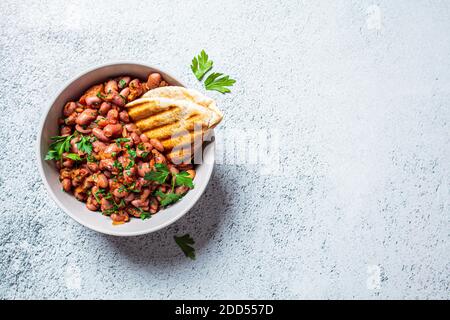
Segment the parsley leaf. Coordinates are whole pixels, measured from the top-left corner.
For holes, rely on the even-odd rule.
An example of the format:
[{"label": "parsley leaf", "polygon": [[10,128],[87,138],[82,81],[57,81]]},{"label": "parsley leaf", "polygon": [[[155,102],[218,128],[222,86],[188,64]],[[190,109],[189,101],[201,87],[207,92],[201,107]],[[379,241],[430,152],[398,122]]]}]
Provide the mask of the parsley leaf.
[{"label": "parsley leaf", "polygon": [[221,73],[211,73],[205,81],[205,88],[208,90],[213,90],[218,91],[222,93],[227,93],[231,92],[228,87],[232,86],[236,81],[237,80],[231,79],[228,75],[224,75]]},{"label": "parsley leaf", "polygon": [[175,202],[176,202],[182,198],[183,196],[171,192],[169,193],[164,193],[159,190],[158,190],[154,193],[157,197],[158,195],[161,199],[160,204],[164,207]]},{"label": "parsley leaf", "polygon": [[132,158],[136,158],[137,154],[136,156],[136,151],[132,149],[131,148],[129,145],[126,145],[125,147],[128,151],[129,156]]},{"label": "parsley leaf", "polygon": [[174,239],[176,243],[181,249],[185,255],[185,256],[191,258],[189,259],[195,260],[195,248],[191,247],[196,243],[193,239],[189,234],[186,234],[182,236],[174,236]]},{"label": "parsley leaf", "polygon": [[102,99],[106,98],[106,96],[101,94],[101,92],[97,92],[96,96],[101,99]]},{"label": "parsley leaf", "polygon": [[113,167],[117,168],[120,172],[121,171],[123,170],[123,167],[121,163],[117,160],[115,160],[113,164]]},{"label": "parsley leaf", "polygon": [[69,151],[71,146],[70,142],[74,135],[70,135],[68,136],[55,136],[50,138],[53,142],[49,145],[49,149],[47,154],[45,158],[45,160],[60,160],[62,156],[62,153],[67,152]]},{"label": "parsley leaf", "polygon": [[190,188],[194,188],[194,185],[189,173],[185,171],[182,171],[175,175],[175,182],[177,186],[186,186]]},{"label": "parsley leaf", "polygon": [[161,184],[164,183],[169,174],[169,170],[167,166],[168,165],[158,163],[156,164],[155,165],[156,171],[151,171],[145,174],[144,179],[147,180],[151,181],[155,181]]},{"label": "parsley leaf", "polygon": [[78,154],[72,153],[68,153],[70,154],[65,155],[65,157],[75,161],[80,161],[82,160],[80,156]]},{"label": "parsley leaf", "polygon": [[194,74],[198,80],[201,80],[206,73],[211,69],[213,65],[213,61],[209,60],[208,61],[208,56],[204,50],[202,50],[200,54],[196,57],[193,58],[191,68]]},{"label": "parsley leaf", "polygon": [[126,85],[126,81],[123,79],[120,80],[118,86],[119,84],[119,88],[124,88]]},{"label": "parsley leaf", "polygon": [[147,212],[145,211],[141,208],[139,208],[140,212],[140,216],[141,220],[145,220],[146,219],[151,218],[151,216],[150,212]]},{"label": "parsley leaf", "polygon": [[91,154],[93,146],[92,145],[91,141],[91,137],[87,136],[82,136],[80,141],[76,143],[78,150],[79,150],[89,155]]},{"label": "parsley leaf", "polygon": [[128,142],[131,140],[127,138],[118,138],[116,139],[115,140],[116,144],[120,147],[120,144],[123,142]]}]

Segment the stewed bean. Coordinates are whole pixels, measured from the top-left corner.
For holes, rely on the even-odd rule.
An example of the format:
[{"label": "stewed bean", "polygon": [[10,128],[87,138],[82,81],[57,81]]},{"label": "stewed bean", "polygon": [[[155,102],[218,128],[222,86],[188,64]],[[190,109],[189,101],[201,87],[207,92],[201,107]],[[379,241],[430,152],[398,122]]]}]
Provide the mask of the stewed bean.
[{"label": "stewed bean", "polygon": [[[151,73],[145,82],[125,76],[115,78],[89,88],[79,100],[67,102],[63,108],[63,118],[58,120],[60,135],[69,138],[69,150],[65,149],[56,165],[63,190],[74,195],[77,199],[86,203],[86,207],[92,211],[100,211],[111,218],[114,224],[121,224],[129,221],[130,216],[145,219],[148,215],[157,213],[162,207],[160,203],[165,196],[154,192],[171,193],[183,196],[190,189],[185,185],[180,185],[176,179],[180,172],[186,170],[183,177],[195,178],[195,171],[192,166],[172,164],[166,157],[164,147],[160,140],[149,137],[140,131],[136,124],[131,122],[125,104],[142,96],[144,92],[167,84],[158,73]],[[167,170],[162,177],[152,181],[152,173],[162,169]]]}]

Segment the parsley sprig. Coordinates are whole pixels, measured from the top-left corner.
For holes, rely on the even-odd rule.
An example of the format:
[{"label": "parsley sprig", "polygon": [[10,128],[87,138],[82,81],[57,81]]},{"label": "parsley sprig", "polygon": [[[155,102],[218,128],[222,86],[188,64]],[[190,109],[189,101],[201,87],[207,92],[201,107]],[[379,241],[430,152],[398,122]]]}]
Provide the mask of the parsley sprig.
[{"label": "parsley sprig", "polygon": [[229,88],[226,88],[231,86],[236,82],[234,79],[230,79],[228,75],[224,75],[221,73],[213,73],[208,76],[204,83],[207,90],[214,90],[218,91],[222,93],[227,93],[231,92]]},{"label": "parsley sprig", "polygon": [[72,134],[73,135],[65,136],[55,136],[50,138],[53,142],[49,145],[49,149],[47,154],[45,158],[45,160],[60,160],[64,152],[68,152],[69,151],[71,146],[70,142],[74,135]]},{"label": "parsley sprig", "polygon": [[[206,90],[213,90],[221,92],[222,94],[231,92],[229,88],[237,81],[230,78],[230,76],[219,73],[213,72],[205,79],[204,83]],[[213,61],[209,60],[208,56],[203,49],[200,54],[193,58],[191,68],[192,71],[198,80],[201,81],[206,73],[212,69],[213,65]]]},{"label": "parsley sprig", "polygon": [[201,81],[204,75],[211,69],[213,65],[213,61],[209,60],[208,61],[208,56],[204,50],[202,50],[200,54],[196,57],[193,58],[192,62],[191,69],[196,77],[197,79]]},{"label": "parsley sprig", "polygon": [[93,139],[89,136],[82,136],[79,142],[76,144],[79,151],[83,152],[89,155],[92,153],[93,145],[92,147],[91,139]]},{"label": "parsley sprig", "polygon": [[169,170],[166,164],[156,163],[155,166],[156,171],[151,171],[145,174],[144,179],[150,181],[155,181],[159,183],[159,184],[163,184],[166,180],[169,174]]},{"label": "parsley sprig", "polygon": [[[176,174],[172,174],[172,187],[170,192],[164,193],[158,190],[153,193],[161,198],[160,203],[163,207],[175,202],[182,198],[184,196],[174,193],[175,185],[180,186],[186,186],[190,188],[194,188],[193,182],[188,172],[183,171]],[[155,166],[156,171],[151,171],[145,174],[144,179],[150,181],[155,181],[161,184],[165,183],[170,173],[169,169],[166,164],[157,163]]]},{"label": "parsley sprig", "polygon": [[195,243],[194,239],[188,234],[186,234],[182,236],[174,236],[174,239],[176,243],[181,249],[185,255],[185,256],[191,258],[189,259],[195,260],[195,248],[191,246],[195,244]]}]

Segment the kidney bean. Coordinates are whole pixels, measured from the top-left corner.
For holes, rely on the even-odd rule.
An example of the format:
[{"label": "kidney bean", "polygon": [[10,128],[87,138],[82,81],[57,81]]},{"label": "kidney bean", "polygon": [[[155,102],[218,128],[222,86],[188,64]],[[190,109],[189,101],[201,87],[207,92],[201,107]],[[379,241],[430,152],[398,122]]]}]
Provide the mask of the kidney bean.
[{"label": "kidney bean", "polygon": [[74,112],[77,107],[76,103],[74,102],[67,102],[63,109],[63,114],[66,118],[67,117]]},{"label": "kidney bean", "polygon": [[133,167],[129,169],[125,169],[123,172],[123,177],[124,183],[131,184],[134,182],[135,182],[136,169],[134,165]]},{"label": "kidney bean", "polygon": [[100,173],[96,175],[96,184],[98,188],[103,188],[101,189],[107,188],[109,184],[108,181],[107,177],[102,173]]},{"label": "kidney bean", "polygon": [[99,171],[99,167],[97,163],[93,162],[87,162],[87,166],[92,173],[95,173]]},{"label": "kidney bean", "polygon": [[96,137],[101,141],[103,142],[107,142],[111,141],[109,139],[100,128],[95,128],[92,130],[92,134]]},{"label": "kidney bean", "polygon": [[60,172],[60,176],[59,176],[61,180],[67,178],[71,178],[72,174],[70,169],[61,169]]},{"label": "kidney bean", "polygon": [[70,150],[73,154],[74,153],[78,154],[79,152],[77,144],[80,140],[80,138],[78,137],[74,137],[76,138],[71,139],[70,144],[71,145]]},{"label": "kidney bean", "polygon": [[151,190],[147,188],[146,188],[142,190],[142,192],[140,196],[140,200],[143,201],[147,200],[147,199],[150,195],[151,194]]},{"label": "kidney bean", "polygon": [[143,162],[139,162],[137,165],[137,172],[139,176],[144,177],[146,173],[150,172],[151,170],[149,164],[150,163]]},{"label": "kidney bean", "polygon": [[196,174],[196,171],[192,169],[190,170],[185,171],[189,174],[189,178],[194,179]]},{"label": "kidney bean", "polygon": [[127,87],[131,79],[130,77],[126,76],[120,79],[118,83],[119,89],[123,89],[123,88]]},{"label": "kidney bean", "polygon": [[71,159],[66,158],[66,159],[63,160],[62,165],[63,167],[68,168],[72,168],[74,164],[74,161]]},{"label": "kidney bean", "polygon": [[126,97],[119,95],[121,94],[114,93],[112,96],[111,101],[116,105],[122,107],[126,104]]},{"label": "kidney bean", "polygon": [[136,207],[138,208],[147,207],[148,207],[149,203],[149,200],[146,200],[136,199],[132,201],[131,200],[131,204]]},{"label": "kidney bean", "polygon": [[154,214],[158,212],[159,206],[159,204],[157,199],[152,197],[150,203],[150,213]]},{"label": "kidney bean", "polygon": [[87,106],[95,105],[96,104],[100,104],[102,101],[99,97],[95,96],[89,96],[85,98],[85,102]]},{"label": "kidney bean", "polygon": [[99,208],[99,206],[95,198],[92,195],[87,198],[86,206],[89,210],[93,211],[97,211]]},{"label": "kidney bean", "polygon": [[104,170],[113,171],[114,169],[114,160],[112,159],[102,159],[101,161],[100,159],[99,166],[100,170]]},{"label": "kidney bean", "polygon": [[114,189],[112,192],[112,194],[116,197],[120,199],[123,198],[127,197],[129,194],[130,193],[124,190],[119,191],[120,186],[119,188]]},{"label": "kidney bean", "polygon": [[155,162],[158,163],[167,163],[167,161],[164,155],[157,150],[156,149],[152,149],[151,152],[153,153]]},{"label": "kidney bean", "polygon": [[135,133],[137,132],[132,132],[130,135],[130,137],[136,145],[140,143],[141,142],[140,138],[138,134]]},{"label": "kidney bean", "polygon": [[72,187],[72,183],[70,178],[64,178],[62,181],[62,186],[64,191],[66,192],[70,192]]},{"label": "kidney bean", "polygon": [[135,194],[133,193],[129,193],[127,197],[124,198],[124,200],[127,204],[134,200],[135,198]]},{"label": "kidney bean", "polygon": [[128,214],[124,213],[119,214],[115,213],[114,213],[110,216],[113,221],[113,224],[121,224],[125,222],[129,221],[129,217]]},{"label": "kidney bean", "polygon": [[99,152],[103,152],[103,151],[107,146],[108,145],[103,142],[97,140],[92,143],[94,152],[99,153]]},{"label": "kidney bean", "polygon": [[130,132],[135,132],[137,130],[137,126],[133,123],[128,123],[130,124],[127,124],[124,126],[127,131]]},{"label": "kidney bean", "polygon": [[79,186],[80,187],[76,187],[74,191],[74,195],[78,200],[82,201],[86,200],[87,196],[83,187]]},{"label": "kidney bean", "polygon": [[180,195],[186,193],[188,190],[189,192],[189,187],[185,186],[179,186],[175,188],[175,194]]},{"label": "kidney bean", "polygon": [[105,116],[106,116],[106,115],[111,108],[113,106],[108,102],[103,102],[100,106],[99,110],[99,114]]},{"label": "kidney bean", "polygon": [[120,124],[108,124],[103,130],[104,135],[109,138],[116,138],[122,135],[122,125]]},{"label": "kidney bean", "polygon": [[77,116],[76,123],[81,126],[85,126],[90,124],[90,123],[96,119],[97,115],[97,111],[93,109],[87,109]]},{"label": "kidney bean", "polygon": [[121,149],[116,143],[112,143],[110,144],[105,148],[103,152],[107,154],[117,153],[121,151]]},{"label": "kidney bean", "polygon": [[128,95],[130,94],[130,88],[123,88],[125,89],[121,90],[119,94],[121,94],[119,95],[125,98],[129,96]]},{"label": "kidney bean", "polygon": [[118,86],[117,82],[114,80],[110,80],[106,83],[105,88],[105,92],[107,93],[114,92],[118,92],[119,89]]},{"label": "kidney bean", "polygon": [[92,131],[92,129],[88,127],[89,128],[84,128],[81,126],[77,124],[75,127],[76,130],[81,133],[86,134],[90,134]]},{"label": "kidney bean", "polygon": [[129,85],[130,91],[130,93],[127,98],[128,98],[128,101],[132,101],[141,95],[142,95],[143,91],[143,89],[139,79],[135,79],[131,81]]},{"label": "kidney bean", "polygon": [[71,126],[71,125],[75,125],[76,123],[76,122],[78,115],[76,112],[74,112],[65,119],[65,124]]},{"label": "kidney bean", "polygon": [[164,147],[161,142],[157,139],[152,138],[151,140],[150,138],[150,143],[152,144],[154,148],[158,150],[160,152],[164,152]]},{"label": "kidney bean", "polygon": [[97,126],[100,128],[104,128],[105,126],[109,124],[109,122],[106,118],[102,116],[98,116],[95,121]]},{"label": "kidney bean", "polygon": [[120,121],[121,121],[125,123],[129,123],[130,121],[130,119],[127,111],[124,110],[119,113],[119,117]]},{"label": "kidney bean", "polygon": [[101,211],[105,211],[113,208],[113,207],[112,203],[108,200],[104,198],[102,198],[101,201],[100,206],[101,204]]},{"label": "kidney bean", "polygon": [[83,185],[83,189],[86,190],[90,189],[94,186],[94,182],[92,177],[87,177],[89,178],[84,179]]},{"label": "kidney bean", "polygon": [[[150,143],[146,142],[144,143],[140,143],[136,149],[136,155],[139,157],[144,157],[144,153],[148,153],[147,154],[153,149],[153,147]],[[146,155],[145,157],[147,157]]]},{"label": "kidney bean", "polygon": [[149,138],[144,134],[141,134],[140,137],[141,141],[145,143],[148,142],[149,142]]},{"label": "kidney bean", "polygon": [[119,112],[115,109],[110,109],[112,110],[108,111],[106,118],[110,124],[116,124],[118,122]]},{"label": "kidney bean", "polygon": [[63,126],[60,130],[60,135],[63,136],[67,136],[71,134],[72,132],[72,128],[69,126]]},{"label": "kidney bean", "polygon": [[150,90],[156,88],[160,85],[162,78],[160,74],[158,73],[151,73],[148,78],[147,82],[147,86],[148,90]]}]

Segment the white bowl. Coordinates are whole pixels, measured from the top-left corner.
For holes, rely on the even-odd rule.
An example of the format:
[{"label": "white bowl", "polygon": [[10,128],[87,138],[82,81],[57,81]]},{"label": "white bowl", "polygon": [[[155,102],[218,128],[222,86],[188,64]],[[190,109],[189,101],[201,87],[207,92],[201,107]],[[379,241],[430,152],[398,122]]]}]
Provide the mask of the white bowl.
[{"label": "white bowl", "polygon": [[196,175],[194,179],[195,188],[189,191],[181,200],[167,208],[161,210],[149,219],[144,220],[133,218],[127,223],[120,225],[112,225],[112,220],[98,212],[93,212],[87,209],[84,203],[77,200],[74,196],[63,191],[59,180],[59,173],[53,161],[44,161],[50,142],[50,137],[59,134],[57,121],[62,114],[63,107],[67,101],[78,99],[86,89],[93,85],[104,81],[109,78],[124,75],[129,75],[145,80],[150,72],[159,72],[166,81],[173,85],[184,86],[181,82],[172,76],[156,68],[138,63],[114,63],[96,67],[85,72],[72,80],[60,90],[44,112],[43,118],[39,128],[37,146],[38,167],[44,183],[48,191],[57,204],[72,218],[81,224],[93,230],[103,233],[118,236],[133,236],[151,233],[169,225],[179,219],[198,201],[205,189],[210,179],[213,170],[215,145],[214,140],[205,146],[203,152],[203,163],[196,166]]}]

